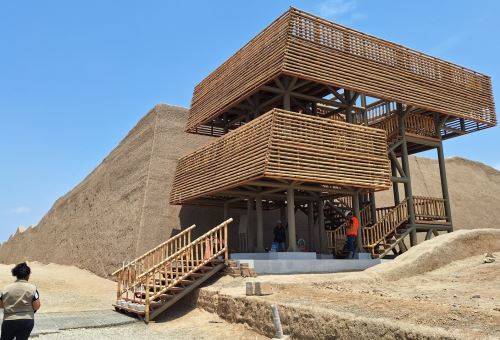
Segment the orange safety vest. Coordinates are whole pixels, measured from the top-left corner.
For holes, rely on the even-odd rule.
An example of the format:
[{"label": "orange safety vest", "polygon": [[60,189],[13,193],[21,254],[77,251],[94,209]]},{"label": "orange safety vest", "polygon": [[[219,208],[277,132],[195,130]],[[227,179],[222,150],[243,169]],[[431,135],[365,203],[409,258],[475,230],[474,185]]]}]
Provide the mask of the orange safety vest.
[{"label": "orange safety vest", "polygon": [[347,229],[347,236],[353,236],[357,237],[358,236],[359,222],[357,218],[353,216],[351,218],[350,225]]}]

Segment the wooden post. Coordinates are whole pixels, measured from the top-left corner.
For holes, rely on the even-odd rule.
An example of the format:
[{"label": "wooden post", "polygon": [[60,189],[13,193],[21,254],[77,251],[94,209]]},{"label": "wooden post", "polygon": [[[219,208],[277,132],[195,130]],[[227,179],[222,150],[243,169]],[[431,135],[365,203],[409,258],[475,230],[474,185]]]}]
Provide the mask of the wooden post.
[{"label": "wooden post", "polygon": [[327,249],[328,245],[326,235],[325,225],[324,210],[324,201],[321,197],[317,202],[318,208],[318,227],[320,242],[319,247],[320,245],[320,252],[327,253]]},{"label": "wooden post", "polygon": [[288,251],[291,252],[296,252],[296,237],[295,214],[294,192],[292,184],[290,185],[287,190],[287,204],[288,226],[288,242],[289,240]]},{"label": "wooden post", "polygon": [[256,206],[257,232],[256,230],[257,242],[256,251],[259,252],[264,252],[264,248],[263,229],[263,221],[262,196],[258,195],[256,198]]},{"label": "wooden post", "polygon": [[150,303],[149,294],[150,296],[149,287],[149,276],[150,274],[148,273],[145,278],[146,278],[146,292],[145,311],[145,322],[147,323],[149,322],[150,314]]},{"label": "wooden post", "polygon": [[249,197],[247,201],[247,217],[248,215],[247,224],[247,249],[249,252],[253,252],[254,250],[255,243],[254,238],[255,240],[254,227],[252,222],[253,208],[253,198]]},{"label": "wooden post", "polygon": [[308,202],[308,219],[309,241],[309,250],[311,251],[315,248],[314,239],[314,212],[313,201]]},{"label": "wooden post", "polygon": [[228,231],[227,229],[228,225],[226,222],[224,225],[224,242],[225,252],[224,254],[225,258],[225,262],[227,266],[229,261],[228,244]]},{"label": "wooden post", "polygon": [[[395,206],[399,205],[400,201],[399,190],[399,186],[398,182],[393,181],[392,183],[393,187],[393,192],[394,204]],[[395,162],[395,160],[391,159],[391,167],[392,177],[394,178],[398,176],[397,168]]]},{"label": "wooden post", "polygon": [[285,226],[286,222],[286,218],[285,207],[280,207],[280,220],[283,226]]},{"label": "wooden post", "polygon": [[120,300],[121,298],[121,280],[123,272],[124,271],[120,270],[117,275],[117,300]]},{"label": "wooden post", "polygon": [[224,201],[224,205],[223,209],[225,210],[223,210],[224,220],[227,220],[229,217],[229,203],[227,200],[225,203]]},{"label": "wooden post", "polygon": [[406,136],[406,114],[403,114],[402,105],[397,103],[399,116],[400,134],[402,138],[401,149],[401,157],[403,169],[405,176],[406,181],[404,182],[405,194],[406,199],[407,197],[408,207],[409,223],[412,230],[410,233],[410,245],[414,247],[417,243],[416,231],[415,226],[415,215],[413,197],[411,183],[410,169]]},{"label": "wooden post", "polygon": [[368,119],[366,107],[367,103],[366,102],[366,96],[365,94],[361,94],[361,107],[363,107],[364,108],[363,113],[363,122],[365,126],[368,126]]},{"label": "wooden post", "polygon": [[370,204],[371,214],[371,223],[373,224],[377,223],[376,204],[376,199],[375,194],[374,192],[370,192],[369,195]]},{"label": "wooden post", "polygon": [[357,246],[358,252],[363,252],[363,244],[362,237],[363,231],[361,225],[360,209],[359,200],[359,194],[356,192],[352,197],[353,211],[353,215],[358,219],[359,223],[359,225],[358,236],[356,240],[357,242]]},{"label": "wooden post", "polygon": [[291,110],[291,103],[290,105],[291,99],[290,92],[288,89],[283,95],[283,109],[289,111]]},{"label": "wooden post", "polygon": [[452,223],[451,208],[447,182],[447,178],[445,165],[445,161],[442,140],[437,148],[438,159],[440,174],[441,186],[442,192],[442,196],[444,200],[445,207],[446,221],[451,224]]}]

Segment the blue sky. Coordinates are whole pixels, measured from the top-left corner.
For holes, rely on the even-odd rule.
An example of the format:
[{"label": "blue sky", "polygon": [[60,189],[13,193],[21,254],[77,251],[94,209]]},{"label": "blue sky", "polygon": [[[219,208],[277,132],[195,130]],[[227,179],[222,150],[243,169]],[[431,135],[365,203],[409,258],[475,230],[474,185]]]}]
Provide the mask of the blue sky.
[{"label": "blue sky", "polygon": [[[109,0],[64,1],[49,0],[45,1],[1,1],[0,9],[0,241],[4,240],[20,225],[36,224],[58,198],[73,188],[108,154],[147,111],[159,102],[189,106],[193,88],[203,78],[290,6],[297,7],[361,31],[395,42],[476,70],[492,77],[495,97],[499,99],[500,65],[500,30],[499,25],[500,1],[486,0],[471,8],[471,1],[367,1],[358,0],[292,1],[113,1]],[[494,128],[445,142],[446,157],[462,156],[500,168],[500,129]]]}]

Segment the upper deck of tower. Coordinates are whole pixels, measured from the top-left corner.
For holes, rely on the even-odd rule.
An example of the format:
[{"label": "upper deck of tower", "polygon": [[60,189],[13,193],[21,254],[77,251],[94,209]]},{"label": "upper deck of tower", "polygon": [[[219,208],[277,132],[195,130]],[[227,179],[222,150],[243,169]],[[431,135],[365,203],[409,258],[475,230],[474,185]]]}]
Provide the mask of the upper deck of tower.
[{"label": "upper deck of tower", "polygon": [[[186,130],[191,132],[221,135],[245,123],[275,107],[283,107],[282,91],[288,91],[292,98],[291,109],[297,111],[309,102],[316,101],[340,110],[350,107],[355,110],[367,110],[383,101],[405,104],[419,110],[420,114],[447,119],[443,126],[443,137],[451,137],[497,125],[490,78],[477,72],[387,41],[353,30],[296,9],[291,8],[255,37],[195,87]],[[362,108],[346,101],[348,91],[372,97],[375,101],[367,104]],[[283,83],[284,76],[288,83]]]}]

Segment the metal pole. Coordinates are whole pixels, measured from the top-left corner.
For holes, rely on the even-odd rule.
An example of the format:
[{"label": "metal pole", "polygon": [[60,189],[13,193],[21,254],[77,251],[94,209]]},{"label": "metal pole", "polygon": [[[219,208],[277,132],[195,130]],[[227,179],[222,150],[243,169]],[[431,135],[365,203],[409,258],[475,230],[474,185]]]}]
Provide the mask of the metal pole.
[{"label": "metal pole", "polygon": [[256,210],[257,226],[257,230],[256,234],[257,238],[257,244],[256,251],[259,252],[264,252],[263,228],[263,222],[262,201],[262,196],[258,195],[256,198]]},{"label": "metal pole", "polygon": [[284,336],[281,323],[278,309],[276,304],[271,304],[273,320],[274,324],[276,333],[275,334],[275,338],[281,339]]},{"label": "metal pole", "polygon": [[446,221],[451,224],[452,223],[451,208],[447,182],[447,178],[445,165],[445,161],[442,140],[437,149],[439,166],[441,183],[442,193],[443,198],[445,202]]},{"label": "metal pole", "polygon": [[288,225],[288,241],[289,239],[288,251],[292,252],[296,252],[296,237],[295,214],[294,191],[291,185],[287,190],[287,203]]}]

